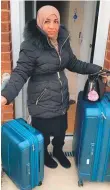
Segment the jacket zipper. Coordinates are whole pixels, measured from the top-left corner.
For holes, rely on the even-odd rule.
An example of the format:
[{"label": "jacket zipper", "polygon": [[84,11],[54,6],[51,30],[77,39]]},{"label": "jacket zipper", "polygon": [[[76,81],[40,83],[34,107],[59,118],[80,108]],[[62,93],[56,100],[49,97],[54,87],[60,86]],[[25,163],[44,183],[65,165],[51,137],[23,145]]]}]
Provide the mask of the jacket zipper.
[{"label": "jacket zipper", "polygon": [[38,103],[44,95],[47,89],[45,88],[41,93],[39,96],[36,101],[36,106]]},{"label": "jacket zipper", "polygon": [[48,37],[47,40],[49,45],[53,48],[56,50],[54,51],[56,51],[60,61],[60,67],[61,65],[61,55],[60,57],[62,49],[63,47],[70,35],[68,35],[68,36],[62,45],[60,50],[59,51],[60,53],[58,53],[56,49],[55,48],[55,47],[52,46],[49,42]]},{"label": "jacket zipper", "polygon": [[[61,65],[61,56],[59,55],[61,55],[61,51],[63,47],[70,35],[68,35],[68,36],[61,47],[60,52],[59,50],[60,53],[58,53],[56,49],[52,46],[51,45],[49,42],[48,37],[47,40],[49,45],[53,48],[54,48],[57,53],[58,56],[60,61],[60,67]],[[62,83],[60,75],[60,72],[57,72],[59,82],[60,82],[61,87],[61,91],[62,101],[62,105],[63,103],[63,94],[62,87]],[[65,112],[62,113],[65,114]]]},{"label": "jacket zipper", "polygon": [[67,38],[65,40],[61,47],[60,52],[59,50],[61,56],[61,52],[63,47],[70,35],[70,33]]},{"label": "jacket zipper", "polygon": [[[62,88],[62,82],[60,76],[60,74],[61,73],[57,72],[59,83],[60,81],[61,88]],[[61,90],[62,100],[62,104],[63,102],[63,94],[62,89]]]}]

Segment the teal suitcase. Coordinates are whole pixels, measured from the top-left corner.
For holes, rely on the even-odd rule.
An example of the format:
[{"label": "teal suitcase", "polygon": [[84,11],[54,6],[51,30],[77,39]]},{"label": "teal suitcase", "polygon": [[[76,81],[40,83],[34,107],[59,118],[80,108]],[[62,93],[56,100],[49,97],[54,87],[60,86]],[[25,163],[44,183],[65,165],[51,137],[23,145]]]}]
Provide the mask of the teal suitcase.
[{"label": "teal suitcase", "polygon": [[1,147],[2,165],[3,169],[10,178],[17,186],[20,190],[30,190],[35,187],[42,184],[42,183],[44,176],[44,140],[43,136],[39,131],[28,124],[27,125],[26,121],[20,118],[20,119],[11,120],[7,122],[2,125],[1,134]]},{"label": "teal suitcase", "polygon": [[105,94],[101,101],[95,102],[91,102],[83,100],[83,92],[80,92],[78,98],[78,102],[77,104],[75,129],[76,137],[77,141],[75,151],[75,161],[77,168],[78,176],[79,180],[77,185],[82,186],[84,181],[88,181],[95,182],[93,181],[102,182],[110,182],[110,93],[105,93]]}]

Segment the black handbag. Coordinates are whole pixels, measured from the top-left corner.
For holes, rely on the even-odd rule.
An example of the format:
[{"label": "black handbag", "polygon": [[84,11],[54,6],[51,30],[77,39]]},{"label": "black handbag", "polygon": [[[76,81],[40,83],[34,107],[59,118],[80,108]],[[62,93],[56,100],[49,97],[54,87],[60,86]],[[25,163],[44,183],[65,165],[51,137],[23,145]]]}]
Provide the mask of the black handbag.
[{"label": "black handbag", "polygon": [[92,101],[99,101],[101,100],[103,96],[105,91],[106,85],[103,81],[102,79],[101,72],[100,72],[96,74],[89,75],[84,87],[83,95],[83,99],[85,100]]}]

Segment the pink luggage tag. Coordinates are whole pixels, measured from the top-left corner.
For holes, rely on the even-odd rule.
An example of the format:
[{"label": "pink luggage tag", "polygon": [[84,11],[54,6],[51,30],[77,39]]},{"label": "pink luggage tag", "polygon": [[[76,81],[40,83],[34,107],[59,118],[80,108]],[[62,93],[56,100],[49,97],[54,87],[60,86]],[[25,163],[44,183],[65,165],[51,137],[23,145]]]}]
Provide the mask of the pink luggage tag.
[{"label": "pink luggage tag", "polygon": [[99,99],[99,95],[98,94],[95,90],[91,90],[88,94],[88,100],[93,101],[97,101]]},{"label": "pink luggage tag", "polygon": [[99,95],[98,94],[93,88],[93,82],[91,82],[90,91],[88,94],[88,100],[93,101],[97,101],[99,99]]}]

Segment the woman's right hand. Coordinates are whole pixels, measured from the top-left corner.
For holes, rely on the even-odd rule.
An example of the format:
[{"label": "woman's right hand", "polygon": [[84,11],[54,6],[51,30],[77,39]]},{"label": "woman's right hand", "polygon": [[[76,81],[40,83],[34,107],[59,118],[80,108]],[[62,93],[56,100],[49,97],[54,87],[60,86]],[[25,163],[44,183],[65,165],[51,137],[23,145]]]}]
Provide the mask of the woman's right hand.
[{"label": "woman's right hand", "polygon": [[7,99],[3,96],[1,96],[1,106],[2,106],[6,105],[7,101]]}]

